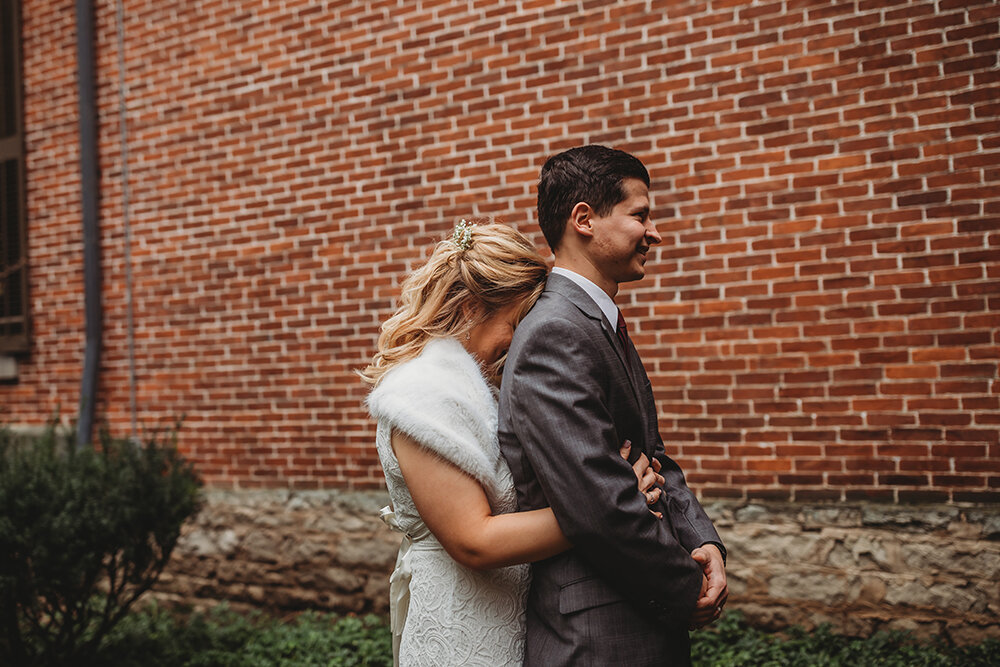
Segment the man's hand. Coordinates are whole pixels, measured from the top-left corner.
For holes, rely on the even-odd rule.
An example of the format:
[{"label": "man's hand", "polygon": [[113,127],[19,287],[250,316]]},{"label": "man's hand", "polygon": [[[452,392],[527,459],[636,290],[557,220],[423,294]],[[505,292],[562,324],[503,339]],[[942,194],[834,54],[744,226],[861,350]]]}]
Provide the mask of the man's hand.
[{"label": "man's hand", "polygon": [[702,566],[703,574],[703,585],[691,620],[690,629],[694,630],[705,626],[718,619],[728,598],[728,589],[722,556],[718,547],[713,544],[706,544],[691,551],[691,557]]},{"label": "man's hand", "polygon": [[[647,506],[651,506],[661,497],[662,491],[656,485],[662,486],[666,480],[659,473],[662,464],[655,458],[650,461],[643,452],[632,466],[638,481],[638,489],[644,496]],[[620,449],[620,454],[627,462],[631,446],[631,440],[625,440]],[[662,513],[649,509],[651,513],[659,519],[662,519]]]}]

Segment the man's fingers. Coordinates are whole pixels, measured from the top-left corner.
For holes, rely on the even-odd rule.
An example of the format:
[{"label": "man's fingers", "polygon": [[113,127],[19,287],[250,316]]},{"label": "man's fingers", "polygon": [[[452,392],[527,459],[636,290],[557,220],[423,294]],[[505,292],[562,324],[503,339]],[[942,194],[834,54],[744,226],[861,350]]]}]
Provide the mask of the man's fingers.
[{"label": "man's fingers", "polygon": [[640,490],[647,491],[656,486],[656,477],[658,476],[649,469],[647,469],[640,481]]},{"label": "man's fingers", "polygon": [[650,485],[647,481],[649,470],[649,463],[645,454],[640,454],[639,458],[632,465],[633,471],[639,481],[640,490],[644,490],[648,489]]},{"label": "man's fingers", "polygon": [[715,614],[715,606],[710,606],[696,610],[692,616],[690,624],[692,628],[696,629],[704,626],[711,622]]},{"label": "man's fingers", "polygon": [[720,610],[725,605],[728,600],[729,593],[727,587],[720,596],[717,602],[717,606]]},{"label": "man's fingers", "polygon": [[631,440],[625,440],[622,445],[619,451],[622,458],[627,460],[630,452],[631,446]]}]

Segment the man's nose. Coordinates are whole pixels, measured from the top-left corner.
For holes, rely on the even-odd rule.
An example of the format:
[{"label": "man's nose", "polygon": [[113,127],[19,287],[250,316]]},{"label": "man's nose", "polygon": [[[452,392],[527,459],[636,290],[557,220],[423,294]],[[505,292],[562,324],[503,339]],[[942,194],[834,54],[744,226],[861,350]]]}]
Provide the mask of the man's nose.
[{"label": "man's nose", "polygon": [[662,239],[655,226],[652,219],[647,219],[645,238],[648,244],[653,245],[661,243]]}]

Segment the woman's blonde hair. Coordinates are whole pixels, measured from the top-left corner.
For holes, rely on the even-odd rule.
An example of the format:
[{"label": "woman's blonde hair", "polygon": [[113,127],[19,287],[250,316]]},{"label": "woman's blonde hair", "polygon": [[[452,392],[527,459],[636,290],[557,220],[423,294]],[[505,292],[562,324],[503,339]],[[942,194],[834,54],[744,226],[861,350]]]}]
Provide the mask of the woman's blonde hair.
[{"label": "woman's blonde hair", "polygon": [[[519,319],[523,316],[542,292],[548,269],[545,261],[524,234],[502,224],[484,224],[460,228],[453,237],[439,242],[427,262],[403,282],[399,308],[382,326],[375,355],[371,363],[360,375],[369,384],[375,385],[388,370],[419,355],[429,340],[438,337],[465,338],[481,320],[472,315],[489,316],[512,304],[520,305]],[[488,372],[495,381],[502,366],[502,358]]]}]

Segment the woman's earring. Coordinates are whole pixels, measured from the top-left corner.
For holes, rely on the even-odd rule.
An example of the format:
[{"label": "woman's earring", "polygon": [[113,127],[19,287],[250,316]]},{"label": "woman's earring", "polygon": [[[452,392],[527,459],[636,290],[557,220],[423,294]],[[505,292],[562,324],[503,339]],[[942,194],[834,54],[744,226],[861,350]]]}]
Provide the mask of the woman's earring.
[{"label": "woman's earring", "polygon": [[464,336],[464,339],[467,343],[471,338],[471,331],[467,331]]}]

